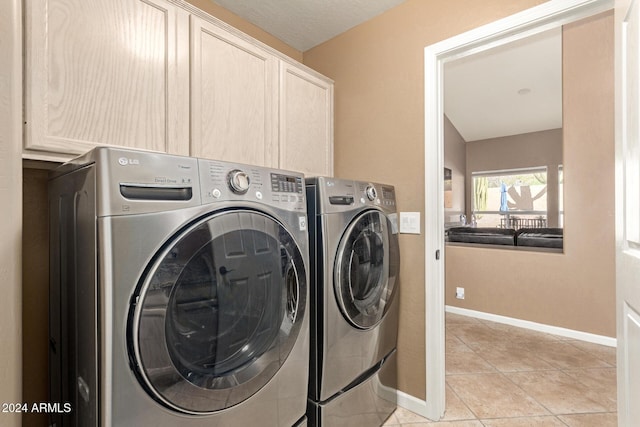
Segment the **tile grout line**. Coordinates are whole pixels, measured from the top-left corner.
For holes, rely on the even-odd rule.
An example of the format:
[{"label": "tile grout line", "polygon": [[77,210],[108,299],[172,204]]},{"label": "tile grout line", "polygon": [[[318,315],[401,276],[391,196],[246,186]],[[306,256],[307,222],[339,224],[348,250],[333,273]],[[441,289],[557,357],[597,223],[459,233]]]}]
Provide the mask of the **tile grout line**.
[{"label": "tile grout line", "polygon": [[[613,368],[617,368],[617,366],[613,365],[612,365],[606,360],[600,357],[596,354],[590,351],[587,351],[574,344],[574,343],[578,342],[582,342],[578,340],[570,340],[572,341],[568,341],[568,343],[579,350],[584,351],[591,355],[593,357],[604,363],[609,367]],[[595,344],[593,345],[597,345],[599,344]]]},{"label": "tile grout line", "polygon": [[[531,395],[519,385],[517,384],[510,378],[505,375],[506,379],[513,384],[524,393],[532,399],[543,408],[547,411],[550,412],[548,413],[556,418],[557,418],[557,415],[546,406],[542,403],[538,401],[535,397]],[[529,371],[532,372],[541,372],[539,371]]]},{"label": "tile grout line", "polygon": [[[445,375],[445,383],[449,390],[456,395],[456,396],[459,400],[469,411],[476,418],[472,418],[475,420],[479,420],[478,416],[468,405],[458,394],[454,389],[447,384],[446,383],[446,376],[448,375]],[[445,417],[446,415],[446,407],[445,409]],[[458,421],[462,421],[464,420],[460,420]]]}]

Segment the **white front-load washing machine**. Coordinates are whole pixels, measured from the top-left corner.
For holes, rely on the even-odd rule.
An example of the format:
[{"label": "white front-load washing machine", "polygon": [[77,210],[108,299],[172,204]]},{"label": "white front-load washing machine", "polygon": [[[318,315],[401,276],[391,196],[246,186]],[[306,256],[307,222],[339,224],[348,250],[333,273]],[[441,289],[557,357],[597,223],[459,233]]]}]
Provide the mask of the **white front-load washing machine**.
[{"label": "white front-load washing machine", "polygon": [[71,412],[52,415],[52,426],[182,426],[282,426],[305,425],[309,338],[308,325],[308,243],[304,177],[298,173],[211,160],[112,148],[98,148],[54,170],[49,184],[51,251],[50,280],[50,362],[52,402],[70,403]]},{"label": "white front-load washing machine", "polygon": [[399,306],[397,281],[400,261],[394,187],[390,185],[333,178],[318,177],[306,180],[310,238],[311,340],[308,419],[312,427],[373,427],[382,425],[396,408],[397,368],[396,356]]}]

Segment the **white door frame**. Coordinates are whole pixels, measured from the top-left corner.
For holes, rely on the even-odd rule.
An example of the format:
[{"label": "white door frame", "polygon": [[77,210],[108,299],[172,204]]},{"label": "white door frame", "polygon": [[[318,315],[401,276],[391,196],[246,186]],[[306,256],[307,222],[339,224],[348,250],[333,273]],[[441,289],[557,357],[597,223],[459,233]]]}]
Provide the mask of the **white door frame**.
[{"label": "white door frame", "polygon": [[[22,282],[21,278],[22,232],[22,88],[22,4],[20,0],[7,0],[0,4],[0,57],[4,58],[0,71],[0,154],[0,196],[6,205],[4,209],[5,216],[0,227],[0,236],[2,248],[2,258],[0,262],[0,280],[3,290],[3,308],[0,314],[0,341],[3,345],[0,349],[0,401],[18,403],[22,401]],[[3,426],[21,426],[21,413],[0,414]]]},{"label": "white door frame", "polygon": [[444,318],[444,198],[443,188],[444,149],[443,126],[444,109],[443,98],[443,66],[446,62],[476,53],[525,37],[563,25],[613,8],[613,0],[551,0],[540,5],[432,45],[425,48],[425,248],[425,324],[426,400],[420,413],[435,421],[443,415],[445,407],[445,341]]},{"label": "white door frame", "polygon": [[640,271],[640,197],[638,190],[640,179],[640,157],[637,151],[639,141],[638,126],[639,96],[636,85],[640,71],[638,64],[640,55],[637,49],[640,39],[637,28],[640,24],[640,0],[615,0],[615,47],[616,147],[616,203],[615,207],[616,225],[616,309],[618,350],[617,354],[618,426],[626,426],[637,425],[640,412],[637,401],[640,394],[640,381],[637,374],[640,364],[640,287],[637,282]]}]

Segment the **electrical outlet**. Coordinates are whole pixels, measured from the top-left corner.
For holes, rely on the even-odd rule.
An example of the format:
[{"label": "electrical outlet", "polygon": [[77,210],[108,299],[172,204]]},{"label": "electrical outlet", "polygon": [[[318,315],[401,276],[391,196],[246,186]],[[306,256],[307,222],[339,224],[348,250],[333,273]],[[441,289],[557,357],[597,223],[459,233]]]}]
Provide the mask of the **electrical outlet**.
[{"label": "electrical outlet", "polygon": [[463,287],[456,287],[456,298],[459,299],[465,299],[465,288]]}]

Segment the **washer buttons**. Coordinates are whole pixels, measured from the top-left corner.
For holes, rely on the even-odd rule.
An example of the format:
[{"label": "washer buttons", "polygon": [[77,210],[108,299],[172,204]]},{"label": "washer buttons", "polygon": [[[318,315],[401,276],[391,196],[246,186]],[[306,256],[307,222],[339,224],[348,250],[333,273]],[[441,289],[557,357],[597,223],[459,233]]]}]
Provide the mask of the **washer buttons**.
[{"label": "washer buttons", "polygon": [[212,191],[212,196],[217,199],[218,198],[221,196],[221,191],[217,188]]}]

